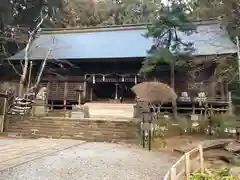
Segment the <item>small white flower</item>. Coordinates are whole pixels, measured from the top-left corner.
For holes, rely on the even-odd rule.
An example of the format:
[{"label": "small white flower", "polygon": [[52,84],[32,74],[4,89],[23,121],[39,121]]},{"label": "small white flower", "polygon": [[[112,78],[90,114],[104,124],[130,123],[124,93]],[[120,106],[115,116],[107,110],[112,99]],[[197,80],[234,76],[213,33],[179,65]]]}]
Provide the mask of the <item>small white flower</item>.
[{"label": "small white flower", "polygon": [[193,125],[191,126],[195,127],[199,126],[199,123],[197,122],[195,122],[191,124]]}]

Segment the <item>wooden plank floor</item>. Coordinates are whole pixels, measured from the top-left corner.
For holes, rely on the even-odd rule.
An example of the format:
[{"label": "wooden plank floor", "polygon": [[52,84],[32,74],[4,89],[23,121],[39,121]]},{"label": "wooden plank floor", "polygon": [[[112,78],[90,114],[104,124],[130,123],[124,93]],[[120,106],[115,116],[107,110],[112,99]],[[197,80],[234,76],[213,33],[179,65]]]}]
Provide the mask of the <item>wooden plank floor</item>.
[{"label": "wooden plank floor", "polygon": [[0,144],[0,171],[8,169],[33,160],[52,154],[52,153],[61,151],[81,144],[85,142],[84,141],[74,140],[52,139],[45,139],[25,140],[24,139],[19,141],[19,140],[15,142],[17,143],[7,144]]}]

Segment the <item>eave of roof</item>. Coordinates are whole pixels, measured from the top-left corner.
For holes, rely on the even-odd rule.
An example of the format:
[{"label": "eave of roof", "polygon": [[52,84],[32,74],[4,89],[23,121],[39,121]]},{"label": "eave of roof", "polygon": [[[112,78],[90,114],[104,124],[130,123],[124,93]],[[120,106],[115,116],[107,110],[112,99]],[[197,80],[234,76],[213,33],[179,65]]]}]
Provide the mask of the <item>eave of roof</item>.
[{"label": "eave of roof", "polygon": [[[51,44],[52,51],[49,59],[89,59],[128,58],[147,57],[147,51],[153,43],[152,39],[148,39],[143,36],[146,32],[146,24],[141,24],[139,25],[113,26],[107,27],[84,28],[78,29],[74,28],[70,29],[42,29],[39,37],[35,39],[30,49],[29,59],[34,60],[44,59]],[[196,22],[195,23],[197,27],[197,32],[192,34],[189,36],[184,33],[178,32],[183,41],[189,42],[193,42],[195,50],[192,54],[196,56],[205,55],[228,54],[236,53],[237,49],[234,43],[231,41],[227,32],[218,21],[212,21]],[[24,55],[24,51],[23,50],[9,59],[12,60],[16,60],[23,59]]]}]

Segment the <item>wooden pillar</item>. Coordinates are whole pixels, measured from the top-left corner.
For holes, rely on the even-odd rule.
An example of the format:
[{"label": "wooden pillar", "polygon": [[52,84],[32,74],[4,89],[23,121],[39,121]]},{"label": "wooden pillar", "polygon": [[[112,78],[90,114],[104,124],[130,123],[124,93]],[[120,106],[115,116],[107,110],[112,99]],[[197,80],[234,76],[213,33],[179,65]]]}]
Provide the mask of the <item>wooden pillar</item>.
[{"label": "wooden pillar", "polygon": [[6,113],[7,109],[7,98],[4,98],[3,110],[2,114],[0,118],[0,123],[1,127],[0,131],[1,133],[4,132],[4,128],[6,121],[5,123],[6,119],[6,115],[7,111]]},{"label": "wooden pillar", "polygon": [[195,105],[195,103],[193,101],[192,108],[192,114],[196,114]]},{"label": "wooden pillar", "polygon": [[87,88],[87,82],[86,75],[84,75],[84,79],[83,92],[83,97],[86,101]]},{"label": "wooden pillar", "polygon": [[213,81],[212,80],[210,87],[210,96],[214,97],[216,94],[216,87],[217,83]]},{"label": "wooden pillar", "polygon": [[93,91],[91,86],[90,91],[90,100],[92,103],[93,99]]},{"label": "wooden pillar", "polygon": [[53,105],[53,100],[51,100],[51,109],[53,112],[53,107],[54,103]]},{"label": "wooden pillar", "polygon": [[234,115],[233,114],[232,100],[232,96],[230,91],[228,94],[228,99],[229,103],[228,101],[229,105],[228,110],[230,116]]},{"label": "wooden pillar", "polygon": [[228,96],[229,91],[228,84],[227,82],[224,82],[225,96],[225,97],[229,97]]},{"label": "wooden pillar", "polygon": [[220,82],[220,86],[221,98],[225,99],[225,95],[224,84],[223,82]]},{"label": "wooden pillar", "polygon": [[67,101],[68,87],[68,82],[66,82],[68,81],[64,82],[64,108],[66,111],[67,107]]},{"label": "wooden pillar", "polygon": [[50,87],[50,83],[48,80],[46,90],[46,101],[45,99],[46,103],[46,114],[48,115],[49,106],[48,102],[49,98]]},{"label": "wooden pillar", "polygon": [[48,80],[46,90],[46,101],[48,102],[50,90],[50,82]]}]

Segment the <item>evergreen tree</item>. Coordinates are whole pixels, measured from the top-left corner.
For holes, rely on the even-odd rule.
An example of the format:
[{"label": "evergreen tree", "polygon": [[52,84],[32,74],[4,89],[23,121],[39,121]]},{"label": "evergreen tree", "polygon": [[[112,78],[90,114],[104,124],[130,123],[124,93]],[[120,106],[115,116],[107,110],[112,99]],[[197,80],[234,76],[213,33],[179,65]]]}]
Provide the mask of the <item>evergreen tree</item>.
[{"label": "evergreen tree", "polygon": [[212,18],[219,19],[220,19],[227,28],[230,35],[234,38],[236,37],[234,36],[240,36],[240,0],[193,0],[190,5],[192,10],[191,14],[194,19],[199,20],[204,20]]},{"label": "evergreen tree", "polygon": [[[148,31],[146,37],[154,39],[154,43],[149,51],[149,55],[143,63],[140,73],[146,76],[153,71],[154,71],[159,64],[168,64],[170,69],[171,87],[175,90],[175,69],[176,67],[184,64],[186,59],[191,53],[193,50],[193,44],[188,42],[183,42],[180,36],[179,37],[179,32],[184,33],[191,33],[195,29],[193,24],[191,22],[187,13],[187,8],[186,4],[179,1],[172,1],[170,6],[166,6],[162,5],[158,11],[158,18],[153,24],[148,26]],[[175,119],[177,116],[176,102],[172,101],[173,113]]]}]

